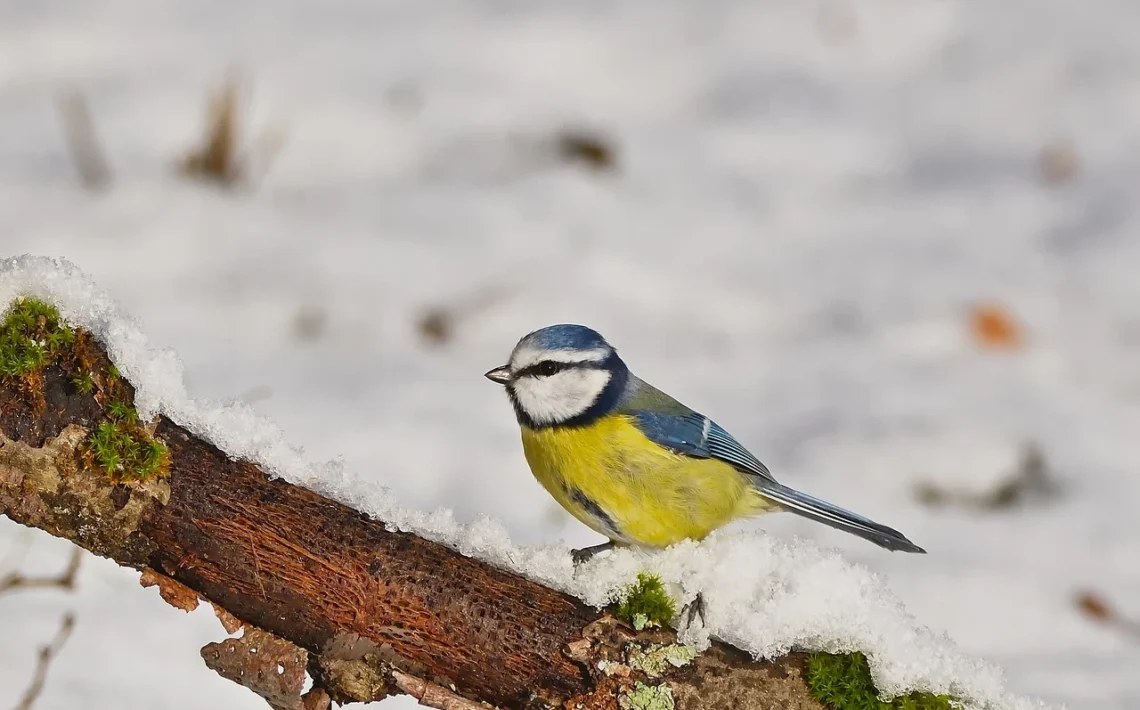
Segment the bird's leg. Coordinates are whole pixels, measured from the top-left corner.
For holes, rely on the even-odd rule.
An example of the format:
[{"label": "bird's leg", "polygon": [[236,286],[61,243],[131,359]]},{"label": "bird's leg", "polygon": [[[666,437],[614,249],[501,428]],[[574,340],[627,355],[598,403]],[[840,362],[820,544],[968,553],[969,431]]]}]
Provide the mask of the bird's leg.
[{"label": "bird's leg", "polygon": [[682,608],[680,616],[684,621],[684,629],[687,630],[693,627],[695,620],[699,617],[702,628],[707,625],[705,615],[705,602],[701,593],[698,593],[693,601],[687,604]]},{"label": "bird's leg", "polygon": [[616,545],[614,542],[610,541],[605,543],[580,549],[572,550],[572,559],[574,564],[577,565],[587,561],[597,554],[614,548]]}]

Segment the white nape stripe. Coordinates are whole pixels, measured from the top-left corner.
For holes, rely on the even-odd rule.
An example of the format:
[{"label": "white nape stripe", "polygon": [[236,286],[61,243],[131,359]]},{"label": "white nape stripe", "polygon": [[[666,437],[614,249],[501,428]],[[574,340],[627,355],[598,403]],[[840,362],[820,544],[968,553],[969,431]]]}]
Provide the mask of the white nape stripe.
[{"label": "white nape stripe", "polygon": [[605,360],[610,354],[611,350],[603,348],[598,348],[586,350],[560,350],[529,347],[522,347],[512,354],[509,365],[512,371],[517,371],[533,365],[543,361],[552,361],[562,363],[599,363]]}]

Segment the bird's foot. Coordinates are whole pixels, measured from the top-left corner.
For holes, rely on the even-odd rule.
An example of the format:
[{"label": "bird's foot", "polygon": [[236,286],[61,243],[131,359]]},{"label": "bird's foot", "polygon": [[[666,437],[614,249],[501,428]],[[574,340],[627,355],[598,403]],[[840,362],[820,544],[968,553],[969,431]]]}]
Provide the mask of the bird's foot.
[{"label": "bird's foot", "polygon": [[583,563],[587,561],[597,554],[614,548],[616,545],[612,541],[606,543],[574,550],[572,550],[572,559],[575,566]]},{"label": "bird's foot", "polygon": [[693,601],[685,605],[681,610],[680,617],[683,621],[683,630],[689,630],[693,628],[695,622],[699,617],[701,628],[707,625],[705,616],[706,606],[702,593],[698,593]]}]

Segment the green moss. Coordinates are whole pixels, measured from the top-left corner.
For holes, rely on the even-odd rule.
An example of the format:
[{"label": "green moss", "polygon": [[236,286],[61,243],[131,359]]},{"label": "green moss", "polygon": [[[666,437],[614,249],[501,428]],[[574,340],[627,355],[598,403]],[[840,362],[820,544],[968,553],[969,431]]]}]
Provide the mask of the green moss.
[{"label": "green moss", "polygon": [[167,448],[139,423],[139,417],[131,402],[131,389],[114,366],[108,363],[96,350],[89,333],[68,327],[54,306],[34,298],[18,298],[9,306],[0,325],[0,377],[20,379],[22,386],[43,406],[43,368],[52,363],[57,363],[81,395],[94,395],[96,402],[102,406],[105,417],[96,425],[87,442],[83,456],[88,465],[103,469],[114,482],[143,480],[151,477],[169,475],[170,458]]},{"label": "green moss", "polygon": [[91,462],[100,468],[113,480],[117,482],[144,480],[156,476],[169,475],[169,454],[167,448],[140,425],[137,411],[126,399],[129,395],[127,388],[117,376],[108,372],[108,402],[103,406],[107,418],[99,424],[89,438],[89,457]]},{"label": "green moss", "polygon": [[105,411],[110,418],[116,421],[130,423],[137,423],[138,419],[137,411],[129,404],[121,401],[113,401],[106,405]]},{"label": "green moss", "polygon": [[116,482],[144,480],[155,476],[169,475],[169,454],[167,448],[136,423],[119,419],[109,418],[98,425],[88,440],[92,461]]},{"label": "green moss", "polygon": [[807,683],[814,697],[837,710],[953,710],[950,696],[927,693],[914,693],[896,698],[890,702],[882,701],[872,679],[868,662],[864,654],[856,652],[842,655],[819,653],[810,655],[807,662]]},{"label": "green moss", "polygon": [[88,370],[73,377],[71,381],[73,385],[80,394],[87,395],[94,393],[96,386],[95,380],[93,374]]},{"label": "green moss", "polygon": [[24,298],[14,301],[7,311],[0,327],[0,377],[23,377],[36,373],[61,354],[74,341],[75,331],[64,324],[57,309],[49,304],[34,298]]},{"label": "green moss", "polygon": [[672,710],[676,707],[670,686],[664,684],[653,686],[638,681],[633,688],[625,694],[619,697],[619,706],[624,710]]},{"label": "green moss", "polygon": [[623,593],[623,597],[614,610],[614,615],[632,624],[638,631],[648,626],[662,626],[668,624],[676,615],[675,603],[666,590],[660,577],[646,573],[639,573],[636,583],[627,587]]}]

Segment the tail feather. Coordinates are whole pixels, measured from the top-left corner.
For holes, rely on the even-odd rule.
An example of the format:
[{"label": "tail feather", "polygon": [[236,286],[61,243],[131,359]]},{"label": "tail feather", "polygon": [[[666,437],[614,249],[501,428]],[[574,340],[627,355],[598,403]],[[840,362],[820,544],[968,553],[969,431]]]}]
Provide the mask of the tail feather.
[{"label": "tail feather", "polygon": [[778,503],[786,510],[855,535],[889,550],[917,553],[925,553],[925,550],[908,540],[902,533],[819,499],[779,484],[766,484],[758,487],[760,494]]}]

